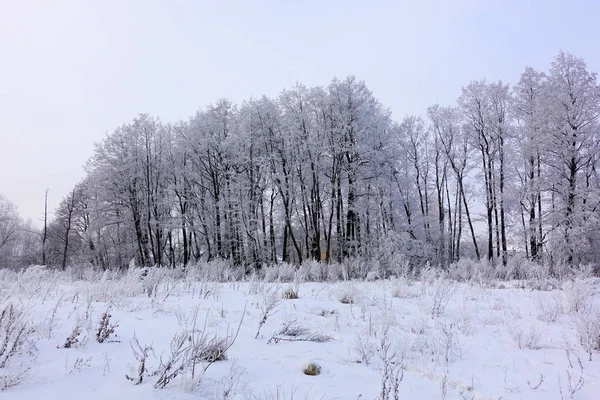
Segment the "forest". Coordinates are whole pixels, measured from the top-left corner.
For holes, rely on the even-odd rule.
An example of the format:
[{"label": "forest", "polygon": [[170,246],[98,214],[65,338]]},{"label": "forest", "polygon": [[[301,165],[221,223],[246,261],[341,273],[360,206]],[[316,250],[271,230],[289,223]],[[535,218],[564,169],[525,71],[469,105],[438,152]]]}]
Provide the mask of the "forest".
[{"label": "forest", "polygon": [[104,269],[121,269],[130,266],[184,266],[202,261],[223,260],[248,272],[282,262],[297,265],[313,260],[328,263],[367,260],[385,264],[405,262],[415,269],[427,265],[446,268],[462,259],[480,260],[498,268],[516,258],[550,266],[597,265],[600,259],[600,178],[597,170],[600,154],[600,91],[596,72],[588,70],[585,60],[561,51],[545,72],[526,67],[517,82],[474,80],[464,86],[454,105],[433,105],[421,114],[396,119],[363,82],[353,76],[332,80],[327,86],[309,87],[299,84],[284,90],[277,98],[259,97],[236,104],[222,98],[180,122],[165,123],[157,116],[141,114],[104,137],[85,166],[85,177],[65,196],[56,210],[46,210],[46,220],[41,230],[21,220],[15,204],[0,196],[0,264],[6,268],[41,264],[64,269],[72,265],[91,265]]}]

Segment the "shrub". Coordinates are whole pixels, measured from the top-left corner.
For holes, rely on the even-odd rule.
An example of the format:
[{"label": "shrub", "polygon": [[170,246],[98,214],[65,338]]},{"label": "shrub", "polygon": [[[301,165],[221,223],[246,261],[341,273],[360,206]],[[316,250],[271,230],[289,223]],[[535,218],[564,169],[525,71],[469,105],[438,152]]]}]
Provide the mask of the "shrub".
[{"label": "shrub", "polygon": [[593,352],[600,349],[600,313],[594,312],[580,312],[575,319],[575,324],[581,345],[588,355],[589,361],[592,361]]},{"label": "shrub", "polygon": [[513,327],[509,328],[509,332],[514,341],[517,345],[519,349],[528,349],[535,350],[540,349],[539,343],[542,338],[541,333],[534,327],[530,328],[529,332],[525,332],[522,328],[518,326]]},{"label": "shrub", "polygon": [[137,337],[134,332],[133,342],[130,342],[131,348],[138,364],[137,370],[135,371],[135,375],[125,375],[126,379],[133,382],[137,385],[142,383],[145,377],[148,373],[148,365],[147,365],[149,356],[154,353],[154,348],[150,345],[141,345]]},{"label": "shrub", "polygon": [[408,298],[412,298],[416,296],[410,289],[409,283],[405,278],[400,278],[394,281],[394,287],[392,291],[392,297],[405,299]]},{"label": "shrub", "polygon": [[357,291],[355,287],[350,285],[344,285],[340,287],[337,297],[338,301],[342,303],[343,304],[355,304],[357,300]]},{"label": "shrub", "polygon": [[85,345],[85,337],[81,343],[80,340],[80,336],[82,332],[82,328],[78,325],[76,325],[73,329],[71,333],[66,339],[63,345],[62,344],[62,348],[74,348],[81,344]]},{"label": "shrub", "polygon": [[12,304],[8,304],[0,313],[0,369],[5,368],[11,358],[24,350],[33,333],[33,329],[30,327],[29,323],[25,322],[23,312]]},{"label": "shrub", "polygon": [[102,343],[109,339],[110,335],[114,334],[115,330],[119,324],[110,322],[111,315],[108,310],[104,312],[100,318],[96,332],[96,339],[98,343]]},{"label": "shrub", "polygon": [[265,273],[264,280],[266,282],[272,283],[281,282],[292,282],[296,275],[296,269],[293,265],[286,263],[278,264],[268,267],[266,267],[264,273]]},{"label": "shrub", "polygon": [[583,280],[567,281],[564,285],[564,289],[566,300],[566,311],[573,313],[585,313],[591,311],[593,295],[595,291],[592,279]]},{"label": "shrub", "polygon": [[375,346],[369,339],[366,334],[357,334],[353,342],[352,351],[356,357],[358,363],[363,363],[367,366],[369,366],[371,360],[375,354],[376,350]]},{"label": "shrub", "polygon": [[450,301],[456,290],[456,286],[447,280],[441,277],[434,280],[428,289],[428,293],[431,299],[430,309],[430,313],[432,317],[437,317],[444,313]]}]

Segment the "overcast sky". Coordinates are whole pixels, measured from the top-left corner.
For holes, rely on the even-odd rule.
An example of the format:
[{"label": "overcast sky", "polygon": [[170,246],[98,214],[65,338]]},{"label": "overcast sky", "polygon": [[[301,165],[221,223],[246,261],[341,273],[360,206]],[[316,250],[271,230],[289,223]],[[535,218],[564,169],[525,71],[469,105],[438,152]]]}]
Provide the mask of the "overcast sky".
[{"label": "overcast sky", "polygon": [[273,96],[298,81],[308,85],[325,85],[334,77],[353,75],[362,78],[398,120],[408,114],[421,114],[433,103],[452,104],[463,86],[473,79],[516,81],[526,65],[545,70],[561,48],[585,59],[590,69],[600,70],[600,0],[410,0],[383,1],[317,0],[294,1],[54,0],[0,0],[0,192],[18,204],[21,214],[37,223],[42,219],[44,190],[49,187],[49,205],[51,210],[83,176],[83,166],[92,153],[93,143],[139,113],[153,113],[166,122],[185,118],[223,96],[237,102],[264,94]]}]

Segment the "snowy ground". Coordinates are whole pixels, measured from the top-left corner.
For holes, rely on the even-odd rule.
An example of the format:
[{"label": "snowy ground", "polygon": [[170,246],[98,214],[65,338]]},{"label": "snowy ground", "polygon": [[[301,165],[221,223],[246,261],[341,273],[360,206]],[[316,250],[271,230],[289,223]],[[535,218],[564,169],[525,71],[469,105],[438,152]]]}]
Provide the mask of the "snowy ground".
[{"label": "snowy ground", "polygon": [[[372,282],[307,283],[264,283],[260,281],[217,283],[203,281],[193,274],[178,278],[175,273],[153,273],[142,279],[137,272],[122,276],[89,272],[83,276],[37,270],[22,274],[0,272],[0,311],[11,303],[24,312],[20,319],[34,327],[20,354],[14,355],[0,371],[0,381],[20,380],[19,384],[0,393],[2,399],[227,399],[381,399],[383,370],[404,374],[399,386],[399,399],[599,399],[600,387],[600,352],[592,350],[592,362],[581,339],[591,338],[598,327],[598,286],[595,280],[564,282],[561,290],[541,291],[519,288],[521,282],[499,283],[491,286],[452,282],[432,276],[416,282],[400,279]],[[208,363],[199,363],[192,380],[189,367],[163,389],[154,389],[161,356],[164,364],[168,358],[172,338],[179,332],[204,332],[204,337],[229,337],[227,360],[212,363],[204,374],[199,373]],[[131,348],[134,332],[141,345],[152,345],[154,350],[147,362],[148,372],[139,386],[126,379],[124,375],[136,376],[138,365]],[[96,332],[100,317],[110,307],[110,322],[119,324],[105,343],[97,343]],[[269,341],[286,323],[309,330],[298,337],[279,335],[282,341]],[[305,376],[303,366],[312,360],[323,368],[318,376]],[[83,328],[78,342],[70,348],[62,348],[76,326]],[[276,300],[275,308],[269,313],[257,339],[258,326],[269,303]],[[298,299],[284,299],[282,293],[298,284]],[[318,336],[326,342],[294,341]],[[241,321],[240,333],[234,338]]]}]

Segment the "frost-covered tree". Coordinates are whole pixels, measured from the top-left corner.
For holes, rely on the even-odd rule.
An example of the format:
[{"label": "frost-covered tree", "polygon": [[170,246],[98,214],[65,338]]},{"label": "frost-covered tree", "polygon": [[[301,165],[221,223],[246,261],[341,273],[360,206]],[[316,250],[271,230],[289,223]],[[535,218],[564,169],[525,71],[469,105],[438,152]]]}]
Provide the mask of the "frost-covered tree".
[{"label": "frost-covered tree", "polygon": [[514,165],[519,177],[520,189],[519,201],[525,240],[524,245],[527,256],[539,261],[543,248],[542,190],[544,185],[542,171],[542,153],[545,147],[543,143],[547,134],[548,122],[545,104],[545,100],[548,98],[545,74],[528,67],[522,74],[520,80],[513,88],[513,95],[512,112],[516,119],[515,136],[517,143],[516,148],[518,155]]},{"label": "frost-covered tree", "polygon": [[572,55],[561,52],[552,64],[547,82],[548,86],[546,104],[548,115],[548,130],[545,162],[550,168],[549,178],[553,195],[552,199],[551,216],[555,231],[553,236],[556,249],[560,248],[563,254],[558,256],[569,262],[586,260],[585,252],[593,250],[591,240],[597,231],[598,183],[596,168],[599,148],[600,90],[597,81],[597,74],[589,71],[584,61]]},{"label": "frost-covered tree", "polygon": [[583,60],[560,52],[547,75],[527,68],[513,89],[507,83],[475,80],[465,86],[455,105],[429,107],[425,117],[409,116],[396,121],[363,82],[351,76],[322,87],[308,87],[298,83],[274,98],[261,97],[236,104],[224,99],[199,110],[191,119],[167,125],[154,116],[142,115],[116,129],[97,145],[83,182],[61,202],[50,228],[53,263],[64,267],[70,263],[87,262],[106,268],[125,267],[133,261],[138,265],[185,265],[202,260],[224,259],[249,271],[278,262],[300,264],[310,260],[337,263],[356,258],[391,265],[400,253],[417,266],[427,263],[445,268],[464,257],[486,257],[496,266],[506,265],[513,251],[522,251],[533,260],[571,263],[598,262],[600,181],[597,174],[600,97],[595,73],[589,72]]},{"label": "frost-covered tree", "polygon": [[22,223],[21,219],[18,213],[16,205],[13,202],[1,195],[0,196],[0,262],[5,264],[12,260],[15,250],[14,245],[19,233]]}]

